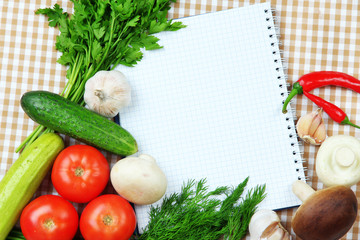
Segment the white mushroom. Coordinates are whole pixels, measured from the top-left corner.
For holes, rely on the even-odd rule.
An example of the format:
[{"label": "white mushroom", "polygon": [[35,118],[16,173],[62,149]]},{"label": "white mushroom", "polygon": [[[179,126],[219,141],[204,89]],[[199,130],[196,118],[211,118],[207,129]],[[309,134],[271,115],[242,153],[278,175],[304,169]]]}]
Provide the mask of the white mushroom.
[{"label": "white mushroom", "polygon": [[110,71],[101,71],[97,72],[94,76],[87,80],[85,85],[84,100],[88,108],[106,117],[113,117],[117,115],[119,111],[130,103],[131,99],[131,89],[129,84],[124,74],[119,71],[114,70]]},{"label": "white mushroom", "polygon": [[251,219],[249,224],[250,240],[286,240],[291,239],[290,235],[283,227],[280,222],[280,218],[278,216],[274,211],[266,209],[262,209],[254,213]]},{"label": "white mushroom", "polygon": [[320,180],[327,186],[341,185],[350,186],[354,185],[360,181],[360,141],[356,138],[351,136],[345,135],[338,135],[336,136],[332,136],[326,139],[322,144],[318,151],[316,158],[316,172]]},{"label": "white mushroom", "polygon": [[129,201],[136,204],[141,205],[151,204],[161,199],[161,198],[165,193],[167,186],[167,180],[165,175],[156,163],[155,159],[149,155],[145,154],[142,154],[138,157],[127,157],[119,161],[112,167],[110,175],[111,182],[117,193]]}]

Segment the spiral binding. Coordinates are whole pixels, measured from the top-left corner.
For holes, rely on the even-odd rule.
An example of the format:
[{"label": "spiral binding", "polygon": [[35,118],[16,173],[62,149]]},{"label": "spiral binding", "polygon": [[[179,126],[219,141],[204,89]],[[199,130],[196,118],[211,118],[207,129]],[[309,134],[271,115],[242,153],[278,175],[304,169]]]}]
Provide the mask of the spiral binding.
[{"label": "spiral binding", "polygon": [[[277,79],[279,82],[279,87],[281,91],[282,104],[283,104],[289,93],[288,89],[290,85],[287,81],[287,74],[284,73],[288,70],[284,67],[285,63],[283,56],[283,51],[278,48],[282,45],[280,40],[280,36],[279,19],[276,15],[275,9],[265,9],[264,12],[266,17],[266,21],[270,23],[272,20],[274,24],[270,24],[266,27],[269,31],[269,38],[272,40],[270,44],[273,49],[274,63],[276,65],[275,70],[278,74]],[[284,116],[286,122],[289,122],[287,127],[290,140],[291,139],[297,139],[291,142],[291,147],[293,150],[294,161],[295,169],[298,174],[298,180],[307,180],[307,177],[304,179],[300,173],[301,168],[304,172],[307,170],[303,165],[303,151],[301,150],[303,146],[296,132],[295,127],[293,123],[296,119],[296,113],[290,105],[291,110]]]}]

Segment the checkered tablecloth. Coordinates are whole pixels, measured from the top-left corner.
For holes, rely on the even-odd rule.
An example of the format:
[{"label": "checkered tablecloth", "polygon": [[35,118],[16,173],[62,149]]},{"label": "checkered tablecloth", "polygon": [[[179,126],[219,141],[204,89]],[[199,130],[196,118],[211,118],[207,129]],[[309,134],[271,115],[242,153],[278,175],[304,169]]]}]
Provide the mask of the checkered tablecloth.
[{"label": "checkered tablecloth", "polygon": [[[1,14],[0,37],[0,59],[1,63],[0,88],[0,152],[1,156],[0,165],[0,180],[18,156],[15,149],[27,135],[31,133],[35,125],[24,113],[19,104],[20,97],[25,92],[31,90],[47,90],[58,93],[62,90],[65,84],[66,69],[56,62],[60,54],[54,48],[55,39],[58,33],[57,29],[50,28],[44,16],[35,15],[34,11],[39,8],[50,7],[57,3],[67,11],[72,12],[72,2],[63,0],[1,0],[0,4]],[[306,73],[319,70],[331,70],[344,72],[359,78],[360,74],[360,5],[358,1],[332,0],[321,0],[307,1],[273,0],[271,2],[278,20],[285,67],[287,68],[288,80],[290,84]],[[173,6],[169,14],[169,18],[177,18],[243,6],[265,1],[197,0],[179,0]],[[341,107],[353,122],[360,124],[360,94],[344,89],[336,87],[326,87],[312,91],[313,93]],[[324,187],[318,179],[314,170],[314,162],[318,147],[305,144],[303,150],[304,165],[307,169],[308,183],[315,189],[320,189]],[[328,136],[343,134],[350,135],[360,138],[360,130],[335,123],[324,114],[324,120],[327,127]],[[298,117],[318,108],[303,96],[296,96],[293,106]],[[291,218],[296,209],[290,209],[277,212],[281,218],[282,223],[291,233]],[[360,239],[360,225],[358,217],[353,227],[343,239]],[[47,176],[36,195],[55,192],[48,176]],[[352,187],[359,200],[360,194],[360,189],[356,186]],[[116,157],[106,154],[112,161],[116,161]],[[81,205],[75,206],[81,209]]]}]

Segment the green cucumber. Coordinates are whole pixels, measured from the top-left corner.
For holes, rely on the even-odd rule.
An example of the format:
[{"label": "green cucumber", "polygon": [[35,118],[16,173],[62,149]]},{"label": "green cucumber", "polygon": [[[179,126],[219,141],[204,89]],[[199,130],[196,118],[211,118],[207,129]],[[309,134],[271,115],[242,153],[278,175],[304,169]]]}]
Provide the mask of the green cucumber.
[{"label": "green cucumber", "polygon": [[21,99],[21,105],[26,114],[34,121],[42,125],[58,132],[79,140],[88,144],[122,156],[127,156],[136,153],[138,149],[136,141],[130,133],[114,122],[69,100],[64,98],[60,95],[45,91],[31,91],[24,94]]},{"label": "green cucumber", "polygon": [[0,211],[1,215],[0,226],[0,239],[5,239],[19,218],[22,210],[31,199],[46,175],[49,171],[56,157],[64,148],[64,144],[61,137],[54,133],[47,133],[42,135],[21,153],[19,157],[9,169],[0,183]]}]

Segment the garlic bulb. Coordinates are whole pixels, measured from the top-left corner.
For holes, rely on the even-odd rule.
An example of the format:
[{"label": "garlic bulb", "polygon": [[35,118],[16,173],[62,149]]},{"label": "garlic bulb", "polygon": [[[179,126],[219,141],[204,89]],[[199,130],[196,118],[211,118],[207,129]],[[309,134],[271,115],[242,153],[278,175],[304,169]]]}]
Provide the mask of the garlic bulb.
[{"label": "garlic bulb", "polygon": [[299,137],[306,142],[312,144],[316,145],[320,145],[326,138],[327,137],[326,130],[324,122],[322,118],[322,109],[317,109],[319,110],[314,111],[303,116],[301,116],[296,125],[296,127]]},{"label": "garlic bulb", "polygon": [[292,239],[290,235],[284,227],[280,223],[280,219],[274,210],[263,209],[256,212],[252,217],[249,224],[250,240],[287,240]]},{"label": "garlic bulb", "polygon": [[125,75],[119,71],[114,70],[110,71],[99,71],[92,77],[87,81],[85,85],[84,100],[88,108],[106,117],[112,117],[116,116],[121,109],[129,104],[131,100],[131,89],[129,84],[126,79]]}]

